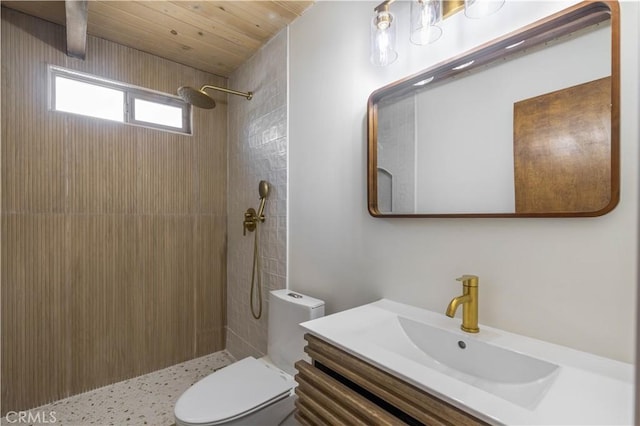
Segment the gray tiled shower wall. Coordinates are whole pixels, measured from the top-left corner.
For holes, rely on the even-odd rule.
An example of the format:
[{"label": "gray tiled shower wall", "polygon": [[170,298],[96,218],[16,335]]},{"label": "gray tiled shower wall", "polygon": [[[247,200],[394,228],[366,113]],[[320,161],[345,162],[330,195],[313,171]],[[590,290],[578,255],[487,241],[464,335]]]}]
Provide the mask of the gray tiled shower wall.
[{"label": "gray tiled shower wall", "polygon": [[[286,268],[287,142],[287,29],[284,29],[229,77],[229,86],[236,90],[255,92],[252,100],[234,96],[229,96],[228,119],[228,212],[227,291],[227,350],[238,359],[251,355],[259,357],[267,353],[268,291],[286,287]],[[243,236],[242,223],[246,209],[250,207],[258,209],[258,182],[266,179],[271,185],[265,209],[266,221],[257,228],[264,303],[262,319],[256,320],[252,317],[249,304],[255,232]]]}]

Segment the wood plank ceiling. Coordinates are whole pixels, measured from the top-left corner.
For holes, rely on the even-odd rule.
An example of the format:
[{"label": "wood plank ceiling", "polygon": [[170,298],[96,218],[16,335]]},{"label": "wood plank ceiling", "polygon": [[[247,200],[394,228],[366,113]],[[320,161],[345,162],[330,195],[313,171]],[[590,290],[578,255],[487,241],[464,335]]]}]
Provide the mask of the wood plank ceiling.
[{"label": "wood plank ceiling", "polygon": [[[315,1],[97,1],[89,1],[87,33],[102,38],[227,78],[239,66],[253,55],[259,48],[311,6]],[[3,1],[1,5],[65,26],[65,1]]]}]

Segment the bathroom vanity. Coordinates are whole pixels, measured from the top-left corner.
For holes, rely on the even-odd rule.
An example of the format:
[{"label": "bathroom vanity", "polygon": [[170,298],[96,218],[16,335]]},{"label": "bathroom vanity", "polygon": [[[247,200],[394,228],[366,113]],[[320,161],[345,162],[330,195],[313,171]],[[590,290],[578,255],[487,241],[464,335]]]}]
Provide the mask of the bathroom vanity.
[{"label": "bathroom vanity", "polygon": [[383,299],[382,300],[301,324],[306,331],[306,352],[313,362],[297,362],[297,420],[306,425],[329,424],[426,424],[430,425],[531,424],[633,424],[633,365],[481,325],[477,335],[460,331],[460,320],[449,318],[442,314]]},{"label": "bathroom vanity", "polygon": [[364,361],[308,333],[305,337],[308,343],[306,351],[313,361],[313,365],[301,360],[295,365],[299,372],[296,378],[298,385],[296,392],[298,398],[296,404],[298,411],[295,417],[303,424],[309,425],[330,424],[361,424],[392,425],[404,423],[411,424],[446,425],[480,425],[486,423],[428,393],[423,391]]}]

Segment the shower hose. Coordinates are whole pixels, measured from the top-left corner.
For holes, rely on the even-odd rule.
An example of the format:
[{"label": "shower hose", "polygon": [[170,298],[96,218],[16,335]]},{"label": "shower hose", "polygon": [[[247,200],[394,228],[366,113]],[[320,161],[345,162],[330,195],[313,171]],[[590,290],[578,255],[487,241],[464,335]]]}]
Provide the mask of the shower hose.
[{"label": "shower hose", "polygon": [[[254,244],[253,259],[252,274],[250,294],[250,304],[252,316],[256,319],[260,319],[262,314],[262,289],[261,282],[260,265],[258,249],[258,229],[255,229]],[[253,300],[257,298],[258,303],[257,312]]]}]

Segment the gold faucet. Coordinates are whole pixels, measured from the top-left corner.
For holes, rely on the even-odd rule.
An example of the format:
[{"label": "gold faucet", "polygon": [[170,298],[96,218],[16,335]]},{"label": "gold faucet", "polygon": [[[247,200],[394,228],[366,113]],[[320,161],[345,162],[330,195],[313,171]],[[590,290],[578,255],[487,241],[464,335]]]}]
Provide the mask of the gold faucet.
[{"label": "gold faucet", "polygon": [[463,331],[471,333],[479,333],[478,320],[478,276],[472,275],[464,275],[455,280],[463,282],[463,295],[453,298],[449,304],[446,311],[446,315],[453,318],[459,305],[463,304],[463,318],[461,328]]}]

